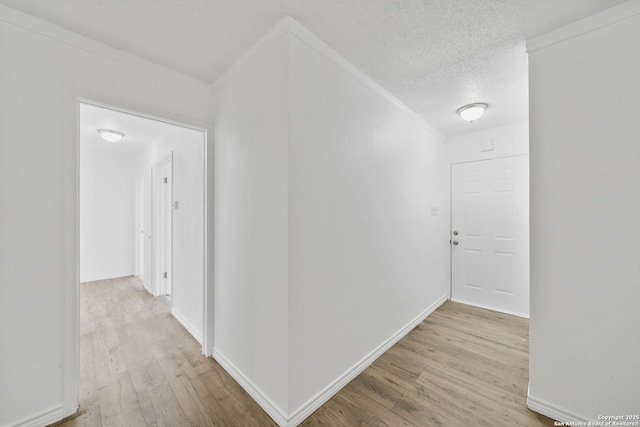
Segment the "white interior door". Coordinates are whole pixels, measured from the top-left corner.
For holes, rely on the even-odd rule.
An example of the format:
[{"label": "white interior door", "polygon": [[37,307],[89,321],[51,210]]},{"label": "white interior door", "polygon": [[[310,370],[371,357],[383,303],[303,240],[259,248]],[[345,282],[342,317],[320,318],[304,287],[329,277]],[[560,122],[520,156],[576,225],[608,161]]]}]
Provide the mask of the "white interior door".
[{"label": "white interior door", "polygon": [[173,179],[172,174],[173,167],[172,154],[155,165],[153,174],[154,178],[153,216],[154,220],[154,268],[155,272],[154,287],[154,295],[159,296],[170,296],[172,291],[172,196]]},{"label": "white interior door", "polygon": [[144,218],[145,214],[144,209],[144,175],[141,175],[136,178],[136,199],[135,203],[136,215],[135,224],[136,222],[135,235],[135,272],[136,276],[141,277],[144,275],[144,247],[145,241]]},{"label": "white interior door", "polygon": [[452,300],[495,310],[527,317],[529,313],[529,227],[528,156],[514,156],[452,165],[451,170],[451,264]]}]

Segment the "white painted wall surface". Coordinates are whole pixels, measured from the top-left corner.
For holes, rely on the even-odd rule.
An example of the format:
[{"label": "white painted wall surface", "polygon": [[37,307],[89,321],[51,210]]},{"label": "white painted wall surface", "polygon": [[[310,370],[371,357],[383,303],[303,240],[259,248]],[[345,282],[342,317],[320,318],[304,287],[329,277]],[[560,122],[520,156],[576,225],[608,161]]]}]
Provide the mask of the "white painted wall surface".
[{"label": "white painted wall surface", "polygon": [[288,261],[287,256],[288,228],[288,154],[288,40],[283,36],[247,68],[240,71],[215,97],[215,207],[215,252],[214,355],[225,360],[235,367],[253,387],[269,399],[276,412],[286,415],[288,390]]},{"label": "white painted wall surface", "polygon": [[[528,123],[520,123],[507,126],[489,129],[484,131],[474,132],[454,137],[447,138],[446,143],[446,151],[450,164],[512,156],[519,155],[527,155],[529,152],[529,127]],[[481,151],[483,141],[493,139],[495,149],[490,151]]]},{"label": "white painted wall surface", "polygon": [[[344,377],[364,359],[432,306],[449,296],[448,224],[448,171],[443,142],[374,88],[348,71],[343,63],[335,63],[293,34],[291,38],[290,74],[289,222],[289,405],[292,414],[316,403],[313,399],[336,381]],[[437,207],[439,214],[432,217],[431,206]]]},{"label": "white painted wall surface", "polygon": [[177,126],[173,126],[153,142],[136,157],[135,175],[145,174],[145,223],[149,225],[145,229],[145,268],[144,279],[145,285],[149,290],[152,276],[153,253],[152,242],[148,237],[153,237],[151,196],[152,192],[151,187],[152,183],[151,170],[152,166],[173,153],[173,200],[178,202],[178,209],[173,209],[173,261],[172,270],[173,274],[172,309],[173,314],[198,341],[202,343],[204,298],[204,173],[203,152],[204,132]]},{"label": "white painted wall surface", "polygon": [[[293,29],[333,58],[336,54],[292,20],[284,20],[217,83],[215,130],[215,336],[214,355],[282,425],[295,425],[351,378],[351,374],[371,362],[379,350],[410,329],[405,328],[445,300],[449,290],[448,227],[448,169],[443,142],[402,107],[383,95],[384,91],[370,81],[354,77],[360,72],[329,60],[288,31]],[[432,216],[431,207],[438,207],[439,215]]]},{"label": "white painted wall surface", "polygon": [[[0,426],[24,423],[45,424],[75,411],[77,402],[74,376],[77,371],[75,345],[77,334],[77,294],[78,266],[76,262],[77,216],[77,107],[76,96],[82,96],[132,109],[187,122],[206,122],[212,117],[210,97],[197,86],[169,77],[155,67],[140,64],[133,66],[107,58],[113,52],[105,47],[96,48],[105,54],[95,54],[26,29],[31,27],[75,40],[83,38],[20,14],[17,19],[3,8],[0,12],[0,54],[3,64],[0,68],[0,233],[0,335],[2,339],[0,350]],[[90,46],[95,46],[89,41],[79,41]],[[20,21],[20,26],[8,22]]]},{"label": "white painted wall surface", "polygon": [[108,151],[83,148],[80,153],[80,252],[80,281],[84,282],[131,275],[134,273],[135,179],[133,172],[133,158]]},{"label": "white painted wall surface", "polygon": [[640,321],[638,316],[640,296],[640,196],[640,117],[638,113],[640,54],[640,14],[599,28],[530,53],[531,199],[531,263],[530,384],[529,407],[566,420],[597,420],[598,415],[631,415],[640,413]]}]

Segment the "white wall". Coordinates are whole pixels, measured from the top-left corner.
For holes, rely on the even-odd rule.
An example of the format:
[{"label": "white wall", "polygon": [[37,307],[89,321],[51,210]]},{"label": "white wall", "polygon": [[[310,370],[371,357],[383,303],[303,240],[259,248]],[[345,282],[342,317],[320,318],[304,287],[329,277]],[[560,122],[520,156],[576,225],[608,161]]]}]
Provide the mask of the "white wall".
[{"label": "white wall", "polygon": [[640,7],[635,2],[636,16],[580,34],[586,26],[571,26],[563,31],[568,37],[549,37],[555,43],[530,53],[531,269],[530,366],[529,407],[562,420],[596,420],[599,415],[637,415],[640,408],[640,327],[638,303],[640,299],[640,196],[640,118],[638,110],[640,51]]},{"label": "white wall", "polygon": [[[447,156],[450,164],[520,155],[527,155],[529,152],[529,127],[528,123],[520,123],[486,130],[477,132],[473,132],[453,137],[447,138],[446,143]],[[493,139],[495,149],[490,151],[481,151],[482,140]]]},{"label": "white wall", "polygon": [[[290,73],[289,217],[289,405],[292,413],[318,403],[312,399],[354,369],[362,368],[360,362],[388,342],[408,324],[425,315],[425,311],[447,298],[449,293],[448,218],[448,172],[443,141],[390,100],[375,86],[355,76],[344,62],[330,59],[327,47],[322,54],[312,36],[304,36],[316,49],[294,34],[291,38]],[[439,207],[439,215],[431,216],[431,206]]]},{"label": "white wall", "polygon": [[128,156],[103,150],[82,148],[80,154],[80,247],[80,281],[83,282],[132,275],[134,271],[135,183],[132,158]]},{"label": "white wall", "polygon": [[[449,287],[448,238],[448,169],[442,140],[385,92],[352,67],[294,21],[285,19],[219,81],[216,97],[215,158],[215,356],[281,425],[296,425],[403,334],[447,298]],[[439,206],[440,215],[431,216],[431,206]],[[312,49],[300,37],[315,45]]]},{"label": "white wall", "polygon": [[152,191],[151,167],[173,153],[173,201],[178,201],[178,209],[173,210],[172,313],[198,341],[202,343],[204,298],[204,166],[204,136],[203,132],[173,125],[135,158],[135,176],[145,174],[145,270],[143,280],[146,288],[150,291],[152,282],[153,249],[152,240],[153,236],[151,199]]},{"label": "white wall", "polygon": [[288,93],[288,39],[283,36],[248,67],[238,72],[230,83],[216,94],[215,132],[215,226],[215,246],[214,356],[229,370],[236,369],[260,395],[265,396],[276,413],[287,414],[288,378],[288,260],[287,256],[288,222]]},{"label": "white wall", "polygon": [[[3,64],[0,68],[0,214],[0,334],[2,341],[0,352],[0,426],[31,423],[42,425],[75,412],[77,403],[76,386],[77,292],[78,266],[76,262],[77,222],[77,96],[82,96],[136,110],[191,123],[206,122],[212,117],[210,97],[196,85],[129,57],[121,63],[107,57],[120,57],[107,47],[93,48],[94,44],[72,34],[3,7],[0,11],[0,54]],[[85,48],[72,47],[75,39]],[[50,38],[34,31],[54,34]],[[68,42],[57,41],[56,37],[66,38]]]}]

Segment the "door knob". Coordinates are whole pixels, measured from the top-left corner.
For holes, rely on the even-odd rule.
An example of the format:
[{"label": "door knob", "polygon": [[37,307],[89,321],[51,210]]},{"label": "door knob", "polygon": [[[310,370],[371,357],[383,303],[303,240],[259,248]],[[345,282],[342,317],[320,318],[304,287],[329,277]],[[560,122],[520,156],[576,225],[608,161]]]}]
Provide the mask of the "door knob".
[{"label": "door knob", "polygon": [[460,243],[456,240],[455,240],[451,243],[454,245],[458,245]]},{"label": "door knob", "polygon": [[453,231],[453,235],[456,236],[459,234],[458,231]]}]

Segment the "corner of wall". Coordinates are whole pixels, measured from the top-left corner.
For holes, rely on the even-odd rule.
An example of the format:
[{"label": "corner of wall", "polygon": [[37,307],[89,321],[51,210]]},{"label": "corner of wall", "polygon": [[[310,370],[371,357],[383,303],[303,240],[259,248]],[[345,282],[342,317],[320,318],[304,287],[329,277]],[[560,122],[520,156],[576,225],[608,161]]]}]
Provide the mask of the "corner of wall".
[{"label": "corner of wall", "polygon": [[640,14],[640,1],[636,0],[631,0],[605,10],[601,12],[540,35],[531,38],[526,41],[526,48],[528,53],[532,53],[536,51],[601,28],[616,23],[634,16]]},{"label": "corner of wall", "polygon": [[[281,198],[281,186],[286,192],[286,255],[279,238],[267,243],[286,259],[286,283],[262,275],[262,280],[277,284],[278,293],[276,305],[286,307],[286,336],[277,331],[253,340],[257,330],[228,307],[216,305],[217,329],[213,356],[280,426],[294,426],[303,420],[363,370],[379,356],[448,298],[440,273],[430,292],[419,292],[423,302],[411,305],[411,313],[385,325],[382,334],[377,328],[369,339],[373,344],[359,349],[356,355],[349,354],[340,361],[340,369],[330,370],[316,383],[307,385],[304,396],[295,396],[302,404],[292,400],[292,360],[296,358],[298,367],[307,368],[304,356],[295,357],[290,345],[292,332],[292,291],[291,230],[292,183],[289,174],[293,154],[291,145],[293,100],[293,41],[301,41],[322,62],[327,58],[340,77],[341,81],[355,91],[358,102],[374,102],[377,114],[411,130],[400,152],[409,158],[432,159],[434,171],[425,173],[423,164],[413,163],[416,172],[411,181],[428,182],[430,177],[440,178],[442,161],[435,167],[434,155],[443,153],[443,136],[399,101],[305,29],[292,18],[286,17],[213,84],[218,117],[216,133],[216,186],[223,182],[235,182],[233,187],[217,187],[216,204],[217,227],[230,235],[236,235],[232,227],[244,221],[241,237],[249,230],[254,239],[251,251],[260,251],[261,236],[265,235],[265,223],[232,215],[239,206],[238,194],[253,201],[253,208],[273,217],[267,228],[279,227],[282,214],[275,202]],[[225,256],[225,261],[216,261],[217,265],[228,266],[216,269],[216,288],[222,289],[229,300],[251,305],[238,289],[251,289],[255,284],[251,271],[259,271],[261,267],[255,265],[238,240],[232,243],[227,240],[223,250],[216,250],[216,257]],[[267,341],[273,347],[283,340],[287,340],[286,363],[286,403],[282,398],[283,387],[276,387],[266,374],[243,355],[247,353],[247,346],[237,341],[241,339],[254,350]],[[287,72],[286,86],[278,86],[278,95],[275,100],[261,92],[272,93],[274,83],[266,75],[271,69],[258,71],[265,60],[278,67],[278,73]],[[439,203],[444,203],[444,197],[434,189],[427,190],[416,184],[420,196],[431,197]],[[420,224],[421,233],[430,233],[442,224],[443,218],[436,218],[437,223]],[[270,101],[269,108],[280,112],[278,116],[269,118],[262,113],[266,101]],[[242,278],[226,267],[241,263],[246,266]],[[270,302],[258,296],[261,300],[253,312],[256,318]],[[269,52],[277,44],[279,54],[277,64]],[[276,188],[262,187],[277,174]],[[284,161],[287,166],[275,175],[273,166]],[[260,209],[267,193],[271,201],[267,210]],[[426,244],[417,246],[426,253],[436,249]],[[238,170],[229,166],[248,168],[239,180]],[[285,54],[288,62],[284,70],[279,69]],[[274,141],[276,137],[287,142],[286,148]],[[271,273],[279,268],[277,263],[271,263]],[[397,312],[407,303],[399,303],[394,307]],[[334,80],[328,80],[330,87],[338,88]],[[309,111],[310,120],[320,120]],[[261,151],[268,146],[273,147],[268,153]],[[418,282],[415,273],[410,282]],[[279,106],[286,98],[287,106]],[[234,217],[233,224],[225,218]],[[413,207],[422,210],[422,204]],[[409,325],[401,325],[410,319]],[[259,177],[260,183],[253,182]]]},{"label": "corner of wall", "polygon": [[209,92],[211,87],[208,83],[202,81],[162,66],[121,50],[114,48],[56,25],[17,10],[0,3],[0,20],[18,26],[27,30],[58,41],[68,45],[140,70],[156,75],[201,92]]},{"label": "corner of wall", "polygon": [[290,27],[293,20],[290,16],[286,16],[275,26],[241,57],[211,85],[211,93],[214,95],[227,85],[238,75],[245,69],[260,58],[264,54],[279,40],[290,32]]},{"label": "corner of wall", "polygon": [[552,404],[541,399],[536,398],[531,395],[530,391],[527,392],[527,407],[531,410],[558,421],[566,423],[569,422],[574,424],[580,422],[585,423],[589,421],[589,417],[582,416],[565,409]]},{"label": "corner of wall", "polygon": [[262,408],[280,427],[289,427],[288,415],[276,404],[269,398],[267,394],[256,385],[240,370],[220,352],[214,348],[212,356],[225,370]]},{"label": "corner of wall", "polygon": [[403,338],[431,314],[449,299],[449,295],[443,295],[415,318],[396,332],[385,341],[335,379],[323,389],[302,405],[290,413],[288,419],[288,426],[293,427],[297,426],[336,394],[351,381],[359,375],[382,355]]},{"label": "corner of wall", "polygon": [[408,107],[401,101],[374,80],[359,69],[314,34],[299,23],[294,18],[286,17],[290,34],[294,36],[347,73],[381,96],[413,120],[439,140],[443,141],[447,138],[441,132]]},{"label": "corner of wall", "polygon": [[214,236],[215,279],[214,318],[215,338],[212,355],[225,369],[280,426],[287,426],[288,289],[287,270],[288,243],[287,224],[288,159],[289,73],[289,18],[285,17],[233,65],[213,86],[216,119],[214,181],[215,211]]}]

